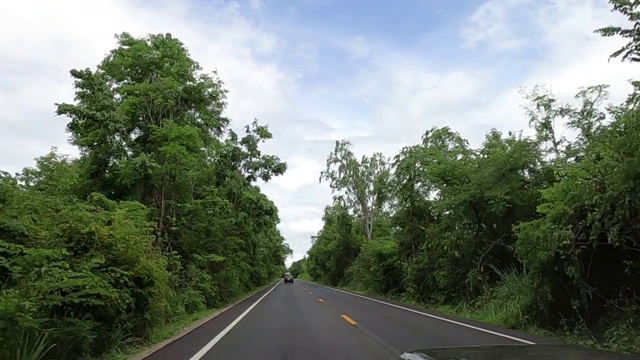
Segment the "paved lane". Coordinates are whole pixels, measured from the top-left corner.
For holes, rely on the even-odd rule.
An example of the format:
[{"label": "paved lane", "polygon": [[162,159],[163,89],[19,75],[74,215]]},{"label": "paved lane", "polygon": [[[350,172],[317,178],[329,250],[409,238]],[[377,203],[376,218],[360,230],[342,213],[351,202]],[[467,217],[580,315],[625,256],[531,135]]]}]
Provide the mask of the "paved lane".
[{"label": "paved lane", "polygon": [[[417,348],[451,346],[535,343],[552,341],[517,332],[494,328],[461,319],[426,316],[422,312],[410,307],[399,308],[393,304],[379,302],[312,283],[297,280],[293,285],[280,283],[255,295],[184,337],[146,358],[148,360],[173,359],[209,360],[220,359],[367,359],[394,360],[403,352]],[[218,336],[217,343],[209,343]],[[245,312],[245,316],[237,320]]]},{"label": "paved lane", "polygon": [[394,351],[387,349],[343,318],[338,310],[319,301],[316,295],[305,290],[298,281],[293,284],[280,284],[202,358],[207,360],[222,359],[279,359],[283,360],[304,359],[394,359],[398,356]]}]

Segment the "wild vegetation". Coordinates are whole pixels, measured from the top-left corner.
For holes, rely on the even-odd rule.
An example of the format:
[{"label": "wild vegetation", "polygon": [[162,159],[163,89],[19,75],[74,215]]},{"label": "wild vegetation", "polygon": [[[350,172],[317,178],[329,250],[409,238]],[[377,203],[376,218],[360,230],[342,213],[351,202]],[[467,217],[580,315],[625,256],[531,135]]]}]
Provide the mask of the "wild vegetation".
[{"label": "wild vegetation", "polygon": [[230,120],[223,116],[226,91],[217,75],[204,73],[181,42],[167,33],[136,38],[124,33],[117,37],[117,45],[95,69],[71,70],[76,94],[74,103],[57,104],[57,114],[67,117],[71,141],[82,153],[76,160],[54,151],[37,159],[35,166],[15,175],[0,172],[0,359],[66,359],[95,358],[115,348],[145,342],[166,325],[207,309],[219,307],[244,293],[275,279],[284,269],[284,260],[291,252],[275,225],[279,222],[277,207],[260,190],[256,183],[285,173],[287,165],[276,156],[261,153],[260,144],[273,137],[266,126],[254,122],[240,135],[230,130]]},{"label": "wild vegetation", "polygon": [[[536,136],[525,136],[520,132],[489,131],[481,147],[473,149],[459,133],[446,126],[427,129],[419,144],[406,147],[390,160],[379,153],[357,159],[348,141],[338,141],[319,180],[327,180],[335,195],[334,202],[325,209],[322,226],[305,258],[292,264],[291,271],[324,283],[389,296],[463,314],[508,327],[544,329],[576,341],[640,354],[640,153],[640,84],[632,81],[633,91],[622,104],[607,104],[607,85],[597,85],[578,90],[574,103],[562,103],[542,86],[524,92],[526,116]],[[604,36],[620,35],[630,42],[611,56],[634,62],[640,61],[640,14],[629,0],[611,1],[615,11],[625,14],[634,25],[629,29],[610,27],[595,31]],[[563,124],[574,135],[567,138],[557,133]]]}]

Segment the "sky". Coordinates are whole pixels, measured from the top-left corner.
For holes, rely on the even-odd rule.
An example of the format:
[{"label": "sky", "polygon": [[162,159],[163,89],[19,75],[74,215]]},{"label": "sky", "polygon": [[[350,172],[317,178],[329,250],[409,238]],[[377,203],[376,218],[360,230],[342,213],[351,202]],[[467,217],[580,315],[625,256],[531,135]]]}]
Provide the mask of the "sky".
[{"label": "sky", "polygon": [[69,69],[95,67],[116,44],[114,35],[125,31],[139,37],[152,33],[170,33],[181,40],[206,72],[217,71],[229,92],[227,113],[237,130],[255,118],[269,126],[275,137],[263,151],[276,154],[288,163],[288,173],[260,186],[279,208],[281,222],[278,227],[294,252],[288,263],[302,258],[311,245],[310,238],[321,228],[323,208],[331,202],[331,190],[317,179],[336,140],[350,139],[357,155],[380,152],[393,157],[400,148],[419,142],[421,135],[432,126],[449,126],[478,147],[491,127],[502,131],[527,129],[520,88],[546,85],[564,101],[570,101],[581,86],[610,84],[611,102],[620,103],[631,89],[627,80],[640,77],[640,67],[607,58],[625,42],[621,39],[599,37],[592,30],[612,24],[627,24],[604,0],[417,0],[373,1],[357,0],[170,0],[58,0],[1,1],[0,11],[0,170],[16,173],[55,146],[60,152],[76,156],[78,150],[68,144],[65,118],[55,116],[55,103],[72,102],[74,94]]}]

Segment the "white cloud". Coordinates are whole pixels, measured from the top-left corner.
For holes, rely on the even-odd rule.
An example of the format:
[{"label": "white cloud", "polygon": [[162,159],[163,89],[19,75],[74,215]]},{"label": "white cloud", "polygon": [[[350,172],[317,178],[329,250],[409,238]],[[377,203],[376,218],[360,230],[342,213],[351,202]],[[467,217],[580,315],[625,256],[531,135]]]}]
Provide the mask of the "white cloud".
[{"label": "white cloud", "polygon": [[486,42],[492,49],[499,50],[511,50],[519,48],[525,43],[525,39],[518,32],[514,31],[517,25],[519,12],[528,12],[531,5],[536,6],[540,4],[527,0],[490,0],[479,6],[469,18],[465,22],[461,30],[466,46],[474,46],[482,42]]},{"label": "white cloud", "polygon": [[[612,38],[603,38],[592,32],[597,28],[620,22],[620,17],[610,12],[606,1],[551,0],[533,7],[526,6],[528,0],[490,0],[479,7],[468,20],[478,32],[471,37],[472,30],[463,30],[463,47],[468,40],[493,49],[504,49],[504,43],[510,41],[511,37],[524,39],[522,51],[509,62],[501,61],[499,67],[477,68],[472,58],[467,64],[453,69],[434,68],[427,59],[404,54],[383,54],[374,67],[361,74],[360,93],[372,103],[371,114],[374,126],[371,131],[378,136],[361,142],[368,151],[378,148],[391,147],[400,148],[402,143],[416,143],[427,128],[446,125],[459,132],[475,146],[479,146],[490,128],[495,127],[502,131],[523,129],[528,126],[521,107],[524,101],[518,92],[520,87],[546,84],[565,101],[570,101],[579,87],[603,83],[611,84],[612,102],[622,101],[630,89],[626,79],[640,77],[640,70],[633,64],[621,63],[617,60],[608,61],[609,54],[620,47],[623,41]],[[528,63],[527,73],[522,72],[522,62]]]},{"label": "white cloud", "polygon": [[610,54],[624,44],[624,40],[612,38],[603,38],[592,32],[596,29],[611,24],[620,24],[622,18],[610,12],[608,4],[603,1],[556,0],[548,2],[546,6],[541,7],[531,14],[532,31],[540,32],[538,43],[541,53],[540,60],[536,62],[528,75],[516,86],[505,88],[475,114],[470,120],[476,120],[487,129],[492,125],[503,131],[510,129],[517,130],[527,127],[527,121],[522,114],[522,110],[519,105],[524,102],[519,95],[517,87],[521,85],[532,87],[537,84],[546,84],[564,102],[573,102],[573,97],[580,87],[601,84],[610,84],[611,100],[614,104],[623,101],[631,89],[627,81],[631,78],[640,78],[640,71],[635,64],[623,63],[616,59],[608,60]]},{"label": "white cloud", "polygon": [[[308,158],[304,156],[295,155],[287,159],[288,171],[282,176],[278,177],[273,180],[273,183],[288,191],[295,191],[303,186],[317,183],[320,171],[324,170],[324,165],[318,158]],[[311,176],[312,174],[316,174],[315,178]]]},{"label": "white cloud", "polygon": [[251,0],[250,2],[250,6],[252,10],[257,11],[261,11],[263,10],[265,5],[263,0]]},{"label": "white cloud", "polygon": [[293,233],[304,233],[311,232],[315,233],[322,228],[322,221],[320,217],[313,217],[315,218],[297,220],[289,222],[285,225],[285,229]]},{"label": "white cloud", "polygon": [[368,57],[371,55],[371,50],[369,45],[363,36],[358,36],[351,41],[347,43],[348,58],[350,61],[354,61],[360,59]]}]

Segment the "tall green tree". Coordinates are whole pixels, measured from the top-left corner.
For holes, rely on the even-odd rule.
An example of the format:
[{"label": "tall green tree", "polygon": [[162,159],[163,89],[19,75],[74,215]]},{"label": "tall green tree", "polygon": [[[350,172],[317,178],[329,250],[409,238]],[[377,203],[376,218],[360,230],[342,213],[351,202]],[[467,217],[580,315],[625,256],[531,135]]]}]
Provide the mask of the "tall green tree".
[{"label": "tall green tree", "polygon": [[315,279],[323,281],[333,285],[338,285],[343,279],[346,271],[358,255],[361,245],[360,237],[357,230],[358,228],[357,223],[345,207],[338,203],[331,206],[327,206],[323,216],[324,226],[319,232],[317,236],[312,239],[312,248],[309,252],[307,262],[307,267],[311,276]]},{"label": "tall green tree", "polygon": [[173,199],[185,200],[193,196],[190,188],[198,168],[205,164],[206,154],[203,149],[213,147],[229,122],[222,114],[226,94],[219,79],[202,73],[199,64],[190,58],[189,53],[181,42],[170,35],[153,35],[139,39],[125,33],[117,36],[118,46],[103,60],[95,71],[88,69],[70,71],[76,86],[76,104],[58,104],[57,114],[70,117],[67,128],[71,134],[72,143],[81,150],[86,183],[113,198],[134,200],[154,206],[157,213],[157,237],[165,236],[168,204]]},{"label": "tall green tree", "polygon": [[325,170],[321,172],[320,181],[328,181],[333,193],[336,194],[335,201],[343,202],[348,209],[362,222],[363,233],[367,239],[371,239],[375,221],[381,214],[388,200],[387,187],[390,172],[387,158],[381,153],[374,153],[371,157],[365,156],[358,160],[351,149],[352,145],[348,140],[336,141],[334,150],[328,156]]}]

